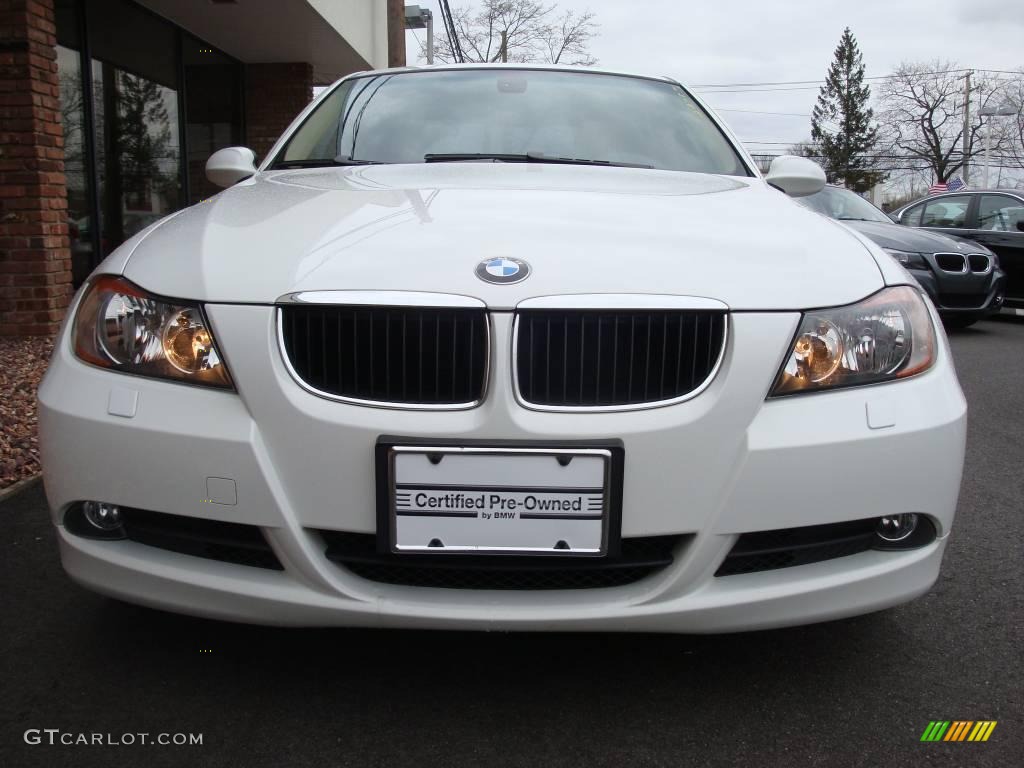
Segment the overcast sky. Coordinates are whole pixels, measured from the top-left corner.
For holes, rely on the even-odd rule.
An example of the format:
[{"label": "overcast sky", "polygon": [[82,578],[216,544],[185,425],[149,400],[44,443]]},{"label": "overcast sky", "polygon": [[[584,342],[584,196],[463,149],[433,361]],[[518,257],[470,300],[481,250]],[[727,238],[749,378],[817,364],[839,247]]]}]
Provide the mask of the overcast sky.
[{"label": "overcast sky", "polygon": [[[667,74],[689,85],[808,80],[823,79],[844,26],[850,26],[860,45],[869,77],[889,74],[902,61],[952,60],[962,67],[1003,70],[1024,68],[1024,2],[1018,0],[708,0],[561,0],[559,7],[594,11],[601,31],[591,48],[603,67],[653,74]],[[750,149],[777,149],[809,137],[811,109],[818,93],[816,85],[766,92],[716,93],[710,88],[696,89],[721,114],[745,142],[780,142],[766,145],[747,144]],[[422,0],[418,3],[435,11],[436,34],[444,35],[436,0]],[[411,32],[407,35],[409,62],[416,62],[418,47]],[[795,115],[772,115],[728,110],[799,113]],[[449,0],[452,7],[473,4]]]}]

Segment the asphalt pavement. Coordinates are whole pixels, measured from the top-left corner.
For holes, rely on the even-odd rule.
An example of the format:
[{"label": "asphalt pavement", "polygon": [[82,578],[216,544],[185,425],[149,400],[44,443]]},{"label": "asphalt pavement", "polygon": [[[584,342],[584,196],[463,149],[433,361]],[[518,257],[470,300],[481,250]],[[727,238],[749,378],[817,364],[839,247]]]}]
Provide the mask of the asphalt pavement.
[{"label": "asphalt pavement", "polygon": [[[721,636],[495,634],[349,630],[287,630],[234,625],[167,614],[102,599],[67,581],[60,567],[40,485],[0,505],[0,766],[213,765],[514,766],[1021,766],[1024,760],[1024,321],[998,319],[952,335],[956,363],[970,406],[968,455],[958,516],[939,581],[929,594],[903,607],[855,619],[785,630]],[[28,729],[54,729],[73,734],[202,733],[202,746],[72,745],[25,744]],[[930,720],[997,720],[988,743],[921,743],[919,738]],[[931,469],[911,455],[902,458],[908,483],[926,481]]]}]

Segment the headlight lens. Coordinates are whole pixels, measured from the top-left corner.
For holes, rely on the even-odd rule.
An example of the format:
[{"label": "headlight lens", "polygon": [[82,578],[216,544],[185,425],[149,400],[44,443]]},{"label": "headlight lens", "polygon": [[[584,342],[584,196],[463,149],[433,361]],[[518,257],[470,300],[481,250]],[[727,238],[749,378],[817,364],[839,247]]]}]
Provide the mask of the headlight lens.
[{"label": "headlight lens", "polygon": [[919,291],[906,285],[886,289],[855,305],[809,312],[804,315],[786,362],[771,391],[771,397],[830,388],[879,383],[913,375],[929,368],[934,361],[936,343],[935,330],[925,302]]},{"label": "headlight lens", "polygon": [[100,276],[92,282],[80,304],[74,323],[75,354],[81,359],[92,364],[119,371],[223,388],[232,388],[232,383],[201,309],[197,304],[162,299],[151,296],[121,277]]},{"label": "headlight lens", "polygon": [[906,268],[927,269],[927,264],[922,254],[914,252],[908,252],[894,249],[884,248],[883,250],[895,259]]}]

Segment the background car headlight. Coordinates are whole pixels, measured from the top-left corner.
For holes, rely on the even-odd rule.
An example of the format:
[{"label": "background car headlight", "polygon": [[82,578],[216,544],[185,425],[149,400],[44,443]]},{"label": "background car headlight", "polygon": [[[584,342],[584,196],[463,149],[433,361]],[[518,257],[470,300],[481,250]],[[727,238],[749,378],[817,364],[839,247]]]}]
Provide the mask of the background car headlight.
[{"label": "background car headlight", "polygon": [[215,344],[212,332],[198,304],[153,297],[123,278],[101,275],[90,284],[80,304],[74,323],[74,350],[79,358],[92,364],[123,372],[231,389],[232,382]]},{"label": "background car headlight", "polygon": [[935,330],[925,302],[919,291],[907,285],[885,289],[857,304],[805,313],[785,364],[771,391],[770,396],[787,395],[830,388],[877,383],[910,376],[928,369],[934,361],[936,342]]},{"label": "background car headlight", "polygon": [[884,251],[895,259],[906,268],[923,269],[927,269],[927,264],[922,254],[914,252],[908,252],[895,249],[883,248]]}]

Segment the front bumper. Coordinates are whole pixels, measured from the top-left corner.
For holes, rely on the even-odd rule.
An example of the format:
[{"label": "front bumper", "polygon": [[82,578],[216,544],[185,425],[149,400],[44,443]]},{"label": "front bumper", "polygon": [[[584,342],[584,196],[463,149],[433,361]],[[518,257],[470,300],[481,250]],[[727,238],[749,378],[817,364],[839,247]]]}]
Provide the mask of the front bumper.
[{"label": "front bumper", "polygon": [[930,297],[943,317],[984,317],[997,313],[1002,309],[1006,296],[1007,275],[1002,270],[997,268],[987,275],[977,275],[973,274],[957,275],[943,274],[942,279],[937,279],[935,273],[927,269],[907,269]]},{"label": "front bumper", "polygon": [[[160,608],[224,619],[272,624],[499,629],[621,630],[711,632],[764,628],[836,618],[889,607],[924,593],[936,579],[955,511],[963,460],[966,406],[942,338],[936,365],[924,375],[892,384],[764,401],[799,318],[795,313],[735,313],[723,370],[701,397],[663,409],[601,414],[539,413],[521,408],[511,393],[507,345],[512,316],[495,312],[491,388],[483,405],[473,410],[446,413],[387,410],[326,401],[299,388],[288,375],[277,347],[270,307],[211,306],[208,313],[240,392],[235,394],[110,373],[79,362],[62,335],[40,393],[40,428],[46,487],[66,571],[77,581],[103,594]],[[381,434],[471,440],[566,441],[620,438],[625,449],[622,536],[690,535],[672,565],[636,583],[604,589],[498,592],[411,587],[370,581],[326,559],[319,530],[375,532],[374,445]],[[278,572],[177,554],[131,541],[93,541],[76,536],[61,526],[66,508],[87,498],[166,513],[259,526],[284,569]],[[781,570],[722,577],[713,575],[740,533],[854,520],[906,512],[925,514],[933,521],[939,538],[921,549],[899,552],[871,551]],[[236,498],[209,501],[211,477],[233,480]],[[133,415],[125,415],[124,402],[135,402]]]}]

